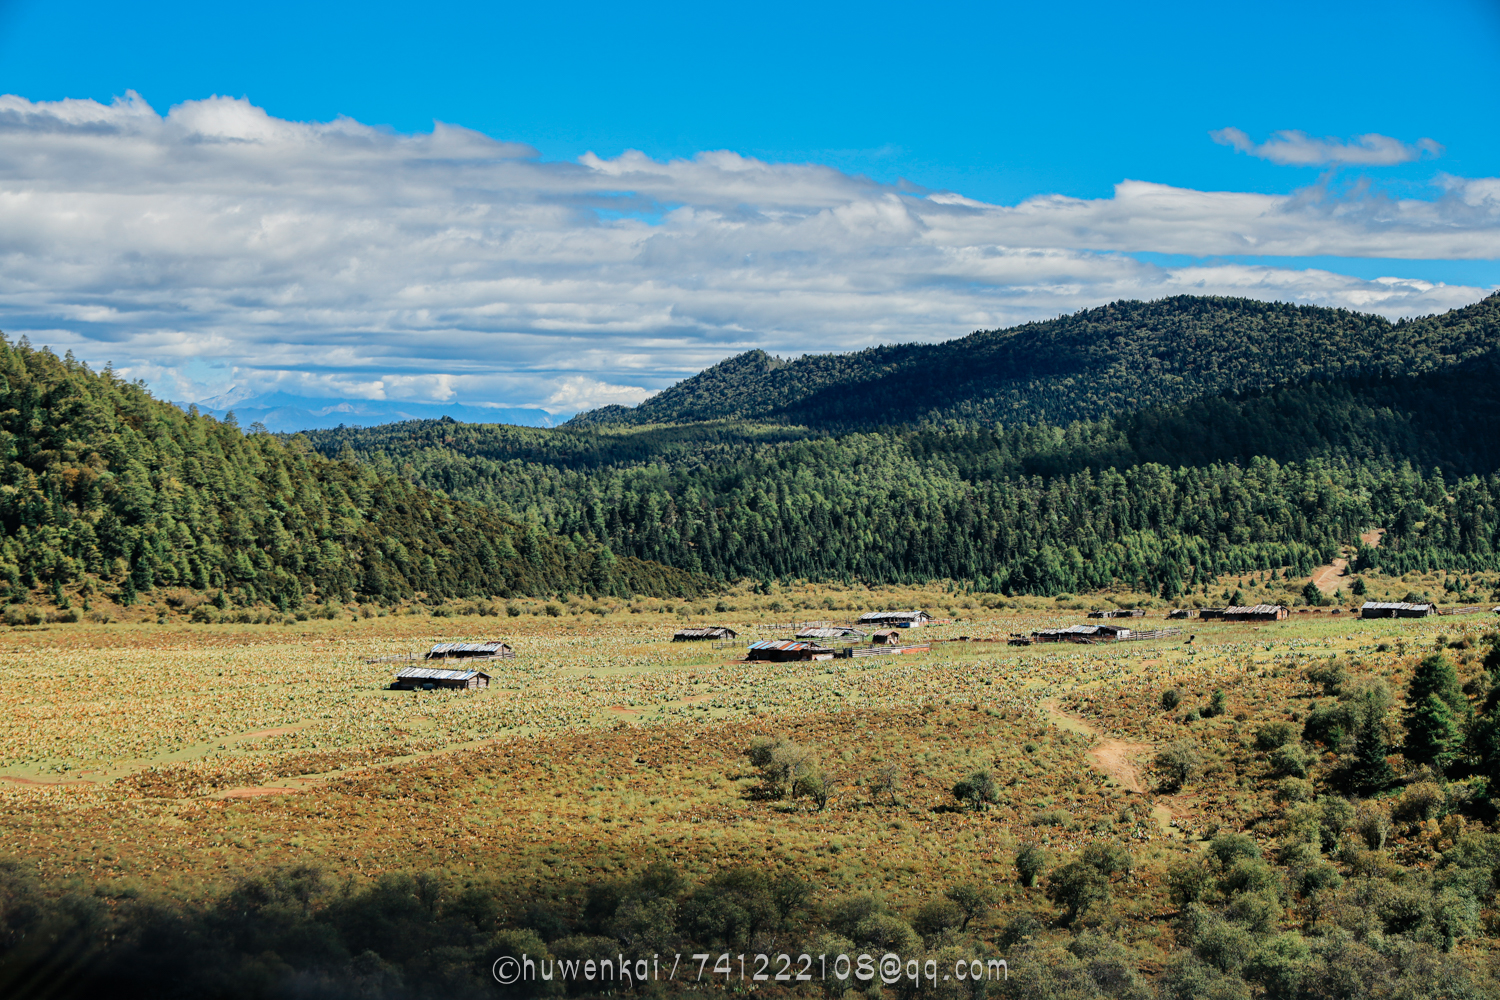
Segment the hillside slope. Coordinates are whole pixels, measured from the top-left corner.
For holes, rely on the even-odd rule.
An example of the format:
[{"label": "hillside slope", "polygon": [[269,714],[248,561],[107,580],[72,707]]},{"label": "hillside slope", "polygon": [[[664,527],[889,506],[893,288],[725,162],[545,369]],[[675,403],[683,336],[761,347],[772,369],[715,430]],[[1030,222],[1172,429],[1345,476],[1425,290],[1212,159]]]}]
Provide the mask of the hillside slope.
[{"label": "hillside slope", "polygon": [[0,339],[0,592],[21,601],[37,586],[54,589],[89,577],[117,587],[122,601],[162,583],[199,589],[225,588],[241,601],[297,606],[309,595],[400,600],[422,592],[430,598],[477,595],[539,594],[587,588],[597,592],[679,593],[698,585],[684,572],[614,556],[608,549],[556,537],[541,528],[507,521],[491,509],[436,495],[397,476],[318,455],[302,440],[255,434],[152,398],[144,388],[64,357]]},{"label": "hillside slope", "polygon": [[1152,302],[1120,302],[1068,316],[1005,330],[983,331],[946,343],[885,346],[848,354],[811,355],[783,361],[756,350],[731,358],[656,395],[635,408],[612,407],[576,416],[569,426],[749,419],[848,429],[905,423],[932,416],[1012,423],[1064,423],[1217,395],[1250,393],[1289,383],[1377,374],[1414,374],[1441,369],[1486,353],[1500,343],[1500,294],[1464,309],[1395,325],[1380,317],[1343,310],[1236,299],[1184,296]]}]

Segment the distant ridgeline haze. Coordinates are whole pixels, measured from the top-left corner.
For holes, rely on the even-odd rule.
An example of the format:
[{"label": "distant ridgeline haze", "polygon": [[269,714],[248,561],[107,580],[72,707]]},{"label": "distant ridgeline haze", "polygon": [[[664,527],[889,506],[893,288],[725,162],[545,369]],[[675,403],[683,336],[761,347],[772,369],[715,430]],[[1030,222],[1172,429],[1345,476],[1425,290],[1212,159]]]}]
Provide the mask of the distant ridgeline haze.
[{"label": "distant ridgeline haze", "polygon": [[560,537],[541,525],[517,523],[491,507],[440,496],[385,470],[316,454],[302,438],[243,433],[238,427],[153,399],[143,387],[50,352],[0,338],[0,517],[0,585],[14,599],[39,586],[54,590],[87,576],[106,578],[128,600],[157,585],[233,589],[244,599],[295,607],[309,594],[397,600],[422,592],[431,598],[576,592],[676,595],[698,590],[705,582],[683,571],[616,555],[597,541]]},{"label": "distant ridgeline haze", "polygon": [[632,409],[612,407],[582,415],[557,430],[431,420],[307,433],[313,447],[566,536],[608,545],[612,551],[723,579],[792,577],[897,582],[953,577],[994,591],[1052,594],[1126,583],[1171,597],[1227,574],[1283,567],[1304,576],[1372,526],[1388,529],[1379,549],[1361,551],[1359,564],[1401,573],[1417,568],[1500,568],[1500,295],[1465,309],[1401,324],[1340,310],[1201,297],[1123,304],[937,345],[909,345],[781,361],[753,351],[708,369]]}]

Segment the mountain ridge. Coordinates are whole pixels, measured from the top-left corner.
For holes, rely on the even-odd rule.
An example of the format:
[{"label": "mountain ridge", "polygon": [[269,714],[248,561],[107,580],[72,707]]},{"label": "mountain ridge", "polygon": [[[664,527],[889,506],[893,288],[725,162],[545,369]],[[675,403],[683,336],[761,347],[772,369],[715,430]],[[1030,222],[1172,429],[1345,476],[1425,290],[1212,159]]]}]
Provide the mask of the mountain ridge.
[{"label": "mountain ridge", "polygon": [[757,420],[847,429],[946,419],[1060,424],[1208,396],[1259,391],[1310,379],[1382,374],[1411,375],[1452,366],[1492,351],[1500,341],[1499,293],[1460,310],[1394,323],[1375,315],[1328,308],[1215,297],[1181,296],[1149,302],[1123,301],[1065,316],[1001,330],[981,331],[939,344],[887,345],[844,354],[816,354],[785,361],[757,350],[731,357],[631,408],[613,407],[578,414],[563,426],[692,422],[717,419]]}]

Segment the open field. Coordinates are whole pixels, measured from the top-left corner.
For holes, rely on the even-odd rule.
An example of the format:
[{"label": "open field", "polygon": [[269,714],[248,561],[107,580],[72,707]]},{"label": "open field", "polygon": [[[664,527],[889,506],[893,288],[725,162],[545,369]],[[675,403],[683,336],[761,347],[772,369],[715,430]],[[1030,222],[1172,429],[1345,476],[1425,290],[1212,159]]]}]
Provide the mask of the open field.
[{"label": "open field", "polygon": [[[1402,690],[1414,660],[1438,646],[1451,647],[1464,677],[1474,676],[1494,615],[1368,622],[1319,608],[1266,624],[1183,622],[1183,636],[1139,643],[1007,647],[1008,634],[1082,621],[1082,611],[1020,600],[1002,608],[954,607],[969,617],[912,634],[934,642],[931,652],[815,663],[744,663],[743,642],[787,633],[763,610],[709,615],[740,630],[739,648],[669,642],[679,616],[618,609],[588,614],[314,619],[289,625],[89,623],[11,629],[0,638],[0,822],[5,854],[46,885],[204,901],[261,872],[312,864],[334,879],[367,885],[387,874],[420,871],[456,885],[486,885],[517,905],[666,860],[692,882],[742,865],[806,879],[824,902],[871,889],[906,912],[962,881],[992,887],[998,902],[970,930],[988,940],[1026,913],[1065,935],[1043,890],[1017,883],[1016,849],[1035,843],[1056,863],[1101,839],[1129,847],[1135,866],[1097,915],[1147,969],[1164,967],[1177,941],[1167,871],[1223,831],[1249,831],[1269,846],[1284,831],[1288,793],[1254,738],[1266,722],[1303,720],[1319,695],[1303,672],[1330,659]],[[485,665],[493,686],[479,693],[386,691],[392,668],[363,660],[454,639],[507,639],[518,656]],[[765,799],[745,751],[757,736],[784,736],[815,754],[829,785],[824,809],[807,797]],[[1386,852],[1395,863],[1428,867],[1458,834],[1417,824],[1396,828]],[[1154,750],[1185,739],[1202,755],[1200,774],[1169,795],[1151,761]],[[952,786],[979,769],[993,773],[999,800],[986,810],[961,809]],[[1218,691],[1227,709],[1214,719],[1183,714]],[[898,779],[891,793],[870,784],[886,768]],[[1326,776],[1340,760],[1328,751],[1313,767]],[[1176,712],[1159,704],[1167,688],[1182,692]],[[1131,624],[1161,628],[1159,616]]]}]

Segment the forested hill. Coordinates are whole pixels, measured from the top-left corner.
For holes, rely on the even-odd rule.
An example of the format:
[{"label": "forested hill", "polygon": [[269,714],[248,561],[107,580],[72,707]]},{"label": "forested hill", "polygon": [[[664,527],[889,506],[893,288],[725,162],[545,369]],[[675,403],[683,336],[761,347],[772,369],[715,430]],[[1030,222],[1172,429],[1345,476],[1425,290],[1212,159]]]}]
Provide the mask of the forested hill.
[{"label": "forested hill", "polygon": [[744,419],[847,429],[908,423],[932,416],[1008,423],[1065,423],[1213,396],[1251,393],[1290,383],[1381,374],[1414,374],[1445,368],[1488,352],[1500,343],[1499,293],[1475,305],[1440,315],[1394,324],[1380,317],[1341,310],[1239,299],[1184,296],[1152,302],[1122,302],[1008,330],[984,331],[946,343],[885,346],[848,354],[810,355],[786,361],[756,350],[729,359],[654,396],[635,408],[609,407],[575,417],[570,426]]},{"label": "forested hill", "polygon": [[1303,574],[1371,527],[1388,528],[1380,548],[1363,557],[1393,572],[1442,567],[1467,571],[1500,568],[1500,370],[1488,354],[1438,372],[1302,383],[1241,396],[1218,396],[1062,426],[953,422],[840,433],[743,421],[637,426],[586,426],[553,430],[434,421],[310,432],[306,437],[325,455],[347,454],[386,472],[567,534],[607,542],[614,551],[720,577],[857,578],[872,582],[954,578],[995,590],[1052,594],[1128,582],[1171,594],[1227,572],[1292,568]]},{"label": "forested hill", "polygon": [[313,594],[345,600],[360,596],[391,602],[424,593],[431,598],[583,591],[673,595],[697,588],[698,582],[682,571],[616,556],[605,547],[507,520],[493,509],[434,494],[398,476],[317,454],[302,441],[255,433],[154,400],[143,387],[22,342],[13,345],[0,336],[0,525],[0,590],[15,600],[42,586],[62,597],[61,587],[85,578],[110,587],[128,604],[140,592],[161,585],[227,589],[243,601],[294,607]]}]

